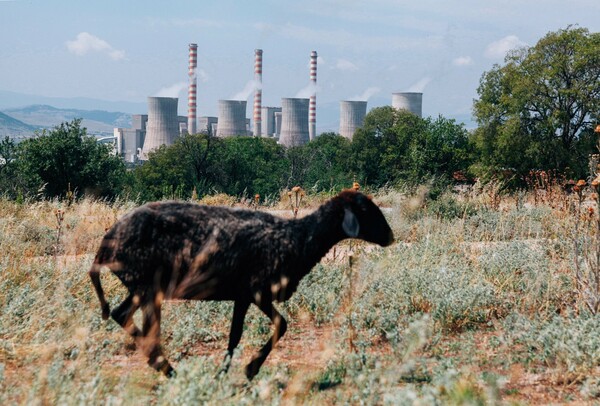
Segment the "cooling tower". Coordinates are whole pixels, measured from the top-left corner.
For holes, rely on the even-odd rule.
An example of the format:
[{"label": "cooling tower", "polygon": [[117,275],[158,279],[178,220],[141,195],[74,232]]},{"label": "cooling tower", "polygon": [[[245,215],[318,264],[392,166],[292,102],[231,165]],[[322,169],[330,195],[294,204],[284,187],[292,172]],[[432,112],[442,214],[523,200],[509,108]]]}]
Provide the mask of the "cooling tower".
[{"label": "cooling tower", "polygon": [[310,57],[310,81],[313,86],[313,92],[310,97],[309,116],[309,139],[312,140],[316,137],[316,95],[317,73],[317,52],[312,50]]},{"label": "cooling tower", "polygon": [[400,93],[392,93],[392,107],[396,109],[403,109],[408,111],[422,118],[422,93],[416,92],[402,92]]},{"label": "cooling tower", "polygon": [[188,113],[187,128],[189,134],[196,134],[196,124],[197,116],[196,112],[197,84],[196,74],[197,60],[197,44],[191,43],[189,46],[189,66],[188,71],[189,79],[188,102]]},{"label": "cooling tower", "polygon": [[282,108],[281,131],[279,139],[279,143],[287,147],[303,145],[309,142],[309,124],[308,126],[309,99],[295,98],[282,98]]},{"label": "cooling tower", "polygon": [[244,100],[218,100],[218,112],[217,137],[237,136],[243,136],[247,135],[246,126],[246,108],[247,102]]},{"label": "cooling tower", "polygon": [[355,131],[363,124],[366,113],[367,101],[340,101],[340,125],[339,134],[351,140],[352,140]]},{"label": "cooling tower", "polygon": [[263,51],[260,49],[255,49],[255,61],[254,70],[256,86],[253,110],[254,130],[253,132],[254,136],[261,136],[262,130],[261,132],[262,119],[261,115],[262,95],[262,57]]},{"label": "cooling tower", "polygon": [[178,98],[160,97],[148,97],[148,120],[146,126],[146,136],[144,142],[142,153],[142,159],[147,159],[147,154],[151,151],[163,145],[171,145],[179,134],[179,124],[177,110]]}]

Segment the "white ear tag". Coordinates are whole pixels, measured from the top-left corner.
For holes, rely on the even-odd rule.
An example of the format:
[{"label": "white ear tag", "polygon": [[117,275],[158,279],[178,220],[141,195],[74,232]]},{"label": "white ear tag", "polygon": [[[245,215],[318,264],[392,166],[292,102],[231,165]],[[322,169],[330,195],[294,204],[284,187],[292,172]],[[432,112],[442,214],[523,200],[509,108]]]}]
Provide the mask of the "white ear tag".
[{"label": "white ear tag", "polygon": [[349,209],[345,209],[344,219],[343,220],[342,227],[344,231],[349,238],[354,238],[358,236],[360,227],[357,219],[353,212]]}]

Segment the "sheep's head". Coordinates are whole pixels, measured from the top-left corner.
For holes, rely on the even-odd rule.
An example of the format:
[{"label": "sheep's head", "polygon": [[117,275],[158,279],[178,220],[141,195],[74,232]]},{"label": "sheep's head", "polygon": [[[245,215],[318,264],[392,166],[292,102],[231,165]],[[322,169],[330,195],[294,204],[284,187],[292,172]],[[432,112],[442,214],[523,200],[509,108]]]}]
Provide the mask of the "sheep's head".
[{"label": "sheep's head", "polygon": [[344,210],[344,218],[342,224],[343,230],[347,237],[352,238],[358,238],[386,247],[394,242],[394,236],[392,231],[383,214],[379,208],[370,198],[359,192],[347,190],[339,194],[338,197],[342,203]]}]

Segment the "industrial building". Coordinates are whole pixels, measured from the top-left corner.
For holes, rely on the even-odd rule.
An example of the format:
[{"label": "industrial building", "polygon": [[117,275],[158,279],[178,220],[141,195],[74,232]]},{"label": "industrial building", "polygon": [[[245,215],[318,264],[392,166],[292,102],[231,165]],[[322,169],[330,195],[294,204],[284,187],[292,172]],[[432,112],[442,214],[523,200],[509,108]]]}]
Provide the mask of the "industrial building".
[{"label": "industrial building", "polygon": [[[277,113],[281,113],[282,109],[281,107],[268,107],[266,106],[261,108],[262,112],[261,116],[262,118],[261,132],[260,135],[264,137],[274,137],[279,138],[279,136],[281,125],[277,126],[276,119]],[[282,116],[279,114],[279,118]]]}]

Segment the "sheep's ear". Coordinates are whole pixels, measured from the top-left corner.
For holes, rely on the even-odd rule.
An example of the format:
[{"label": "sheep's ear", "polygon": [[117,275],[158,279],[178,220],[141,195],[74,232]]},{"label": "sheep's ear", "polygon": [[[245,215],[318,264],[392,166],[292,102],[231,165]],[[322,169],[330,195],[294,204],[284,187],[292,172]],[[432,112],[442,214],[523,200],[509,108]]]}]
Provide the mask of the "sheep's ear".
[{"label": "sheep's ear", "polygon": [[357,219],[353,212],[347,208],[345,210],[343,222],[342,227],[347,236],[351,238],[354,238],[358,236],[360,227]]}]

